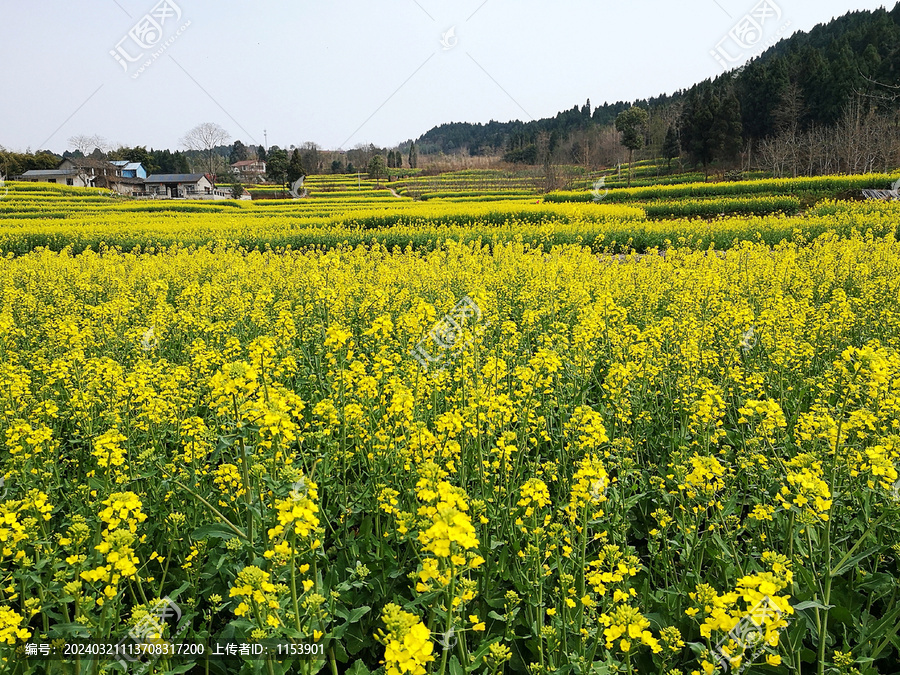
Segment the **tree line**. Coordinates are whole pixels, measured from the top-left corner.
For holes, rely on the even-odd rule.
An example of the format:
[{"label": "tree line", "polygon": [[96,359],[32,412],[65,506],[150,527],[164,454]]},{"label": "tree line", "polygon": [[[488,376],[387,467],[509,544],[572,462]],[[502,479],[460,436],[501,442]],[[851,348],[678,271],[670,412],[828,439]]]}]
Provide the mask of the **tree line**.
[{"label": "tree line", "polygon": [[[501,154],[506,161],[527,164],[579,164],[588,167],[608,166],[633,158],[663,158],[669,161],[680,156],[708,173],[712,169],[761,167],[782,174],[850,171],[896,164],[900,158],[895,147],[900,102],[900,3],[891,10],[855,11],[779,42],[745,66],[671,94],[638,101],[605,104],[593,109],[589,101],[550,118],[535,121],[479,124],[454,123],[435,127],[417,140],[422,152]],[[617,119],[637,107],[647,116],[626,135]]]}]

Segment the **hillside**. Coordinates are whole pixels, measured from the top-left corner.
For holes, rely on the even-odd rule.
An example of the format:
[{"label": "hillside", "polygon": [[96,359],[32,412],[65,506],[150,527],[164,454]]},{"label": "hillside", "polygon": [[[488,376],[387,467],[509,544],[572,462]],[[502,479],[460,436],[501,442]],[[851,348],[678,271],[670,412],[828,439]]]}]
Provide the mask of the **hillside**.
[{"label": "hillside", "polygon": [[[584,143],[574,142],[599,129],[610,126],[618,113],[633,105],[644,107],[658,123],[648,134],[648,145],[660,148],[668,125],[673,126],[695,162],[704,163],[736,152],[735,148],[770,138],[789,126],[794,133],[836,125],[850,104],[858,102],[858,116],[896,111],[900,82],[900,3],[891,10],[855,11],[782,40],[744,67],[697,84],[688,89],[643,100],[607,103],[592,109],[590,102],[561,112],[554,117],[529,122],[449,123],[434,127],[416,140],[422,154],[467,152],[471,155],[503,153],[508,161],[538,164],[542,152],[564,150],[558,161],[581,161],[578,152],[584,152]],[[718,126],[709,123],[709,116],[723,120]],[[724,133],[732,138],[712,138]],[[715,145],[719,152],[708,152]]]}]

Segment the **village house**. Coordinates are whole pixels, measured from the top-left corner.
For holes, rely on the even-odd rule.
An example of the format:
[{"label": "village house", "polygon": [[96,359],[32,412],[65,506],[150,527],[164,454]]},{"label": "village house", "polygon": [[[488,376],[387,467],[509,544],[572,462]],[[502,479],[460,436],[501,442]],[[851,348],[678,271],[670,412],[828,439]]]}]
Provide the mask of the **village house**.
[{"label": "village house", "polygon": [[[109,161],[89,157],[64,159],[56,169],[27,171],[18,178],[23,181],[55,183],[79,187],[103,188],[125,196],[156,199],[189,199],[220,200],[233,198],[231,185],[216,188],[212,176],[203,173],[183,174],[157,174],[149,175],[141,163],[122,160]],[[238,199],[250,199],[250,195],[244,190]]]},{"label": "village house", "polygon": [[109,163],[121,168],[123,178],[147,178],[146,170],[140,162],[130,162],[126,160],[116,160]]},{"label": "village house", "polygon": [[28,170],[19,177],[22,181],[54,183],[78,187],[108,188],[126,196],[141,191],[146,172],[141,163],[124,161],[110,161],[89,157],[74,158],[70,157],[63,160],[56,169],[44,170]]},{"label": "village house", "polygon": [[43,170],[28,170],[18,177],[18,180],[33,182],[38,182],[55,183],[79,187],[92,187],[88,184],[85,184],[83,178],[73,169],[62,170],[58,169],[45,169]]},{"label": "village house", "polygon": [[247,160],[234,163],[231,166],[232,173],[242,182],[262,182],[265,176],[266,170],[266,163],[261,160]]},{"label": "village house", "polygon": [[214,195],[214,185],[209,174],[196,173],[194,174],[154,174],[147,177],[144,181],[144,196],[154,196],[158,198],[199,198],[203,195]]}]

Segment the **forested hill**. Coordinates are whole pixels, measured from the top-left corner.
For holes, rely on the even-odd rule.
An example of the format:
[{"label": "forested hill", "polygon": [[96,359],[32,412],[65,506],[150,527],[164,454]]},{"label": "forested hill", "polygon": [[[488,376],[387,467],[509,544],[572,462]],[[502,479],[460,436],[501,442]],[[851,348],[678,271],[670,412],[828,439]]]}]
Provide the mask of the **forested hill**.
[{"label": "forested hill", "polygon": [[717,135],[711,145],[736,145],[772,136],[787,120],[803,129],[835,124],[850,101],[861,101],[865,111],[900,108],[900,2],[891,10],[855,11],[806,32],[799,32],[777,43],[745,67],[694,85],[690,89],[639,101],[606,103],[592,110],[589,101],[552,117],[529,122],[449,123],[431,129],[416,141],[422,153],[467,151],[473,155],[504,152],[510,161],[536,162],[538,139],[543,132],[549,135],[551,148],[577,131],[611,125],[618,113],[634,104],[648,109],[652,116],[663,109],[677,107],[676,125],[686,147],[693,144],[693,156],[703,158],[696,150],[704,143],[703,133]]}]

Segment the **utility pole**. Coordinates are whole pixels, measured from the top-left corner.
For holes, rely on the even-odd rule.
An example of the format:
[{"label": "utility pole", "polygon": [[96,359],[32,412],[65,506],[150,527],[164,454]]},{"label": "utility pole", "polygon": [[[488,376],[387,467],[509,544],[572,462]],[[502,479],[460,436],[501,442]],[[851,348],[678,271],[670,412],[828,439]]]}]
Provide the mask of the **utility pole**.
[{"label": "utility pole", "polygon": [[267,130],[264,129],[264,149],[267,153],[268,152],[267,139]]}]

